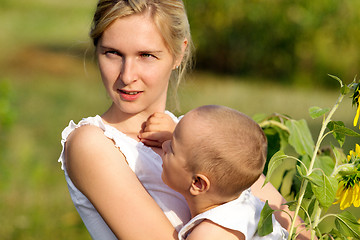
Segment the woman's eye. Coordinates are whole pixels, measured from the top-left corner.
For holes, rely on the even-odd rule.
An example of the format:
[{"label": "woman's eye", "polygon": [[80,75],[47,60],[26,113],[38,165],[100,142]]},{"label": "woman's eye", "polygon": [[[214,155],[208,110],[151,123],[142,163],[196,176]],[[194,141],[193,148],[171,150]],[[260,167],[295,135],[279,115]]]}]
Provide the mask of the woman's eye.
[{"label": "woman's eye", "polygon": [[106,50],[105,55],[113,56],[113,55],[117,56],[121,56],[120,55],[117,51],[107,51]]},{"label": "woman's eye", "polygon": [[153,55],[148,53],[142,53],[141,56],[143,58],[155,58],[157,57]]}]

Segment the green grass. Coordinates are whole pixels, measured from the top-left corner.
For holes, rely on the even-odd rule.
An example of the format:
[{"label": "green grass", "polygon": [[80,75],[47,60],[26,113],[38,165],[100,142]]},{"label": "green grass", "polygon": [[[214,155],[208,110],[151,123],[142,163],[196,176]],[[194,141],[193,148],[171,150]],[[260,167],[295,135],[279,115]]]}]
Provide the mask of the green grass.
[{"label": "green grass", "polygon": [[[95,65],[92,60],[84,57],[83,53],[88,47],[87,34],[93,7],[97,1],[82,0],[73,2],[36,0],[32,1],[7,1],[2,2],[0,10],[0,22],[3,28],[0,37],[1,54],[0,59],[0,81],[7,81],[11,87],[11,107],[16,116],[14,123],[9,130],[0,132],[5,142],[1,142],[0,155],[0,240],[21,239],[90,239],[70,199],[63,173],[57,160],[61,151],[60,138],[61,131],[71,119],[77,122],[83,117],[104,113],[110,102],[107,97]],[[338,92],[319,89],[304,89],[278,85],[273,82],[262,79],[244,79],[207,73],[194,72],[182,86],[179,92],[179,101],[182,109],[176,114],[182,114],[195,107],[205,104],[220,104],[235,108],[251,116],[257,113],[286,113],[295,118],[307,118],[315,135],[318,131],[320,120],[309,120],[307,110],[312,105],[323,107],[331,106],[336,100]],[[350,126],[355,112],[351,107],[350,99],[346,99],[335,116]],[[347,148],[353,148],[354,142],[347,142]]]}]

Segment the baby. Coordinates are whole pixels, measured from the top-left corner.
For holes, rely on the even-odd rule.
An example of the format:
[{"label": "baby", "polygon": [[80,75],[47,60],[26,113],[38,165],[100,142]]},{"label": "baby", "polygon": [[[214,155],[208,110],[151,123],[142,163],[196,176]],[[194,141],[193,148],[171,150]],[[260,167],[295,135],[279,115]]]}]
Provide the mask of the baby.
[{"label": "baby", "polygon": [[267,147],[266,137],[257,123],[247,116],[233,109],[221,106],[210,105],[197,108],[184,115],[176,127],[172,139],[163,143],[163,166],[162,179],[168,186],[182,194],[185,198],[189,206],[192,218],[179,232],[179,239],[191,240],[196,239],[286,239],[287,233],[273,217],[273,232],[263,237],[257,236],[257,226],[264,203],[252,195],[249,188],[259,177],[262,173],[266,159]]}]

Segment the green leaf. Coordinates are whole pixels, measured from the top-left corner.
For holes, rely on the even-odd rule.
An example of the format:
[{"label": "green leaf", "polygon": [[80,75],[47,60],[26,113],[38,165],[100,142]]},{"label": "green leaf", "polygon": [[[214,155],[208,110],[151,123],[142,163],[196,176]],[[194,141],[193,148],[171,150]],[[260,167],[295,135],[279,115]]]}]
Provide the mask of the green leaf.
[{"label": "green leaf", "polygon": [[343,85],[342,80],[336,76],[329,74],[327,75],[334,79],[338,81],[342,87]]},{"label": "green leaf", "polygon": [[336,125],[342,126],[345,127],[345,124],[343,122],[339,121],[331,121],[327,126],[327,128],[331,131],[333,131],[333,133],[332,133],[334,137],[338,142],[340,146],[341,147],[342,147],[345,141],[345,134],[334,131]]},{"label": "green leaf", "polygon": [[303,170],[306,171],[303,167],[302,169],[302,166],[296,165],[297,173],[298,173],[300,177],[304,178],[304,177],[307,175],[303,173]]},{"label": "green leaf", "polygon": [[264,236],[269,234],[272,233],[273,230],[272,215],[274,211],[268,204],[268,202],[267,200],[262,210],[260,215],[260,219],[258,225],[258,235],[260,236]]},{"label": "green leaf", "polygon": [[284,160],[288,158],[288,156],[284,154],[283,150],[281,150],[279,151],[273,155],[269,162],[268,169],[265,180],[263,186],[269,182],[271,177],[271,176],[276,169],[282,164]]},{"label": "green leaf", "polygon": [[351,164],[345,166],[344,165],[338,173],[340,176],[354,175],[360,173],[358,170],[357,166],[353,165],[349,165]]},{"label": "green leaf", "polygon": [[255,122],[260,123],[269,117],[268,115],[263,113],[258,113],[260,114],[255,114],[252,118]]},{"label": "green leaf", "polygon": [[[304,198],[310,199],[312,198],[314,194],[311,187],[311,184],[307,184],[306,190],[305,191]],[[303,171],[307,171],[306,170],[298,165],[296,166],[297,172],[300,175],[298,176],[301,180],[300,179],[301,183],[304,178],[308,179],[306,175],[306,174],[303,173]],[[299,188],[300,190],[300,187]]]},{"label": "green leaf", "polygon": [[315,107],[311,107],[309,110],[310,117],[313,119],[315,119],[322,116],[328,112],[329,112],[330,109],[328,108],[323,109],[319,107],[313,106]]},{"label": "green leaf", "polygon": [[351,213],[347,211],[343,211],[343,212],[337,215],[336,214],[335,224],[339,232],[348,237],[352,237],[356,239],[360,239],[360,225],[357,221],[357,220]]},{"label": "green leaf", "polygon": [[287,205],[290,211],[295,211],[296,209],[296,207],[298,203],[297,201],[291,201],[286,203],[283,205]]},{"label": "green leaf", "polygon": [[330,232],[329,234],[334,238],[331,239],[342,240],[348,240],[346,236],[345,236],[335,228],[333,228]]},{"label": "green leaf", "polygon": [[308,127],[307,122],[303,119],[298,121],[294,120],[290,120],[286,122],[286,126],[288,127],[290,132],[289,139],[289,144],[294,147],[295,151],[300,155],[304,155],[306,154],[310,156],[312,156],[314,147],[314,144],[311,133]]},{"label": "green leaf", "polygon": [[[304,168],[303,163],[307,168],[309,168],[311,160],[310,156],[306,155],[304,155],[300,157],[300,159],[303,164],[300,165],[302,169],[305,170],[305,166]],[[306,171],[302,171],[304,172]]]},{"label": "green leaf", "polygon": [[317,168],[322,169],[325,174],[329,176],[332,174],[335,166],[335,162],[334,159],[329,156],[325,156],[327,155],[323,156],[317,156],[314,164],[314,168]]},{"label": "green leaf", "polygon": [[314,193],[316,198],[319,202],[319,203],[322,207],[327,208],[331,206],[335,198],[336,191],[338,186],[338,182],[336,178],[332,177],[329,177],[325,175],[324,174],[320,175],[313,173],[312,173],[306,178],[310,181],[312,189]]},{"label": "green leaf", "polygon": [[346,155],[344,153],[342,148],[338,148],[332,145],[334,144],[331,144],[331,146],[331,147],[333,151],[334,157],[335,155],[336,164],[338,164],[339,165],[347,162]]},{"label": "green leaf", "polygon": [[341,93],[342,95],[346,95],[350,92],[350,88],[346,85],[344,85],[341,89]]},{"label": "green leaf", "polygon": [[346,127],[345,126],[343,122],[339,121],[330,121],[328,125],[329,130],[334,131],[334,132],[343,134],[347,136],[356,137],[360,137],[360,134]]},{"label": "green leaf", "polygon": [[314,211],[315,206],[316,202],[316,198],[313,198],[310,202],[308,206],[308,209],[307,210],[310,217],[311,217]]}]

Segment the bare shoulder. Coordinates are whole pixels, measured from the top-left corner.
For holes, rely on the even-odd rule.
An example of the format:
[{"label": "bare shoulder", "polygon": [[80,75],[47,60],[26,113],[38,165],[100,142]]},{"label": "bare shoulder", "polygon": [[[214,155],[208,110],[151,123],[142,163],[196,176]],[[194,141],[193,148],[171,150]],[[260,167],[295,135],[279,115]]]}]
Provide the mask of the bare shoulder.
[{"label": "bare shoulder", "polygon": [[89,145],[93,144],[97,145],[97,142],[106,139],[106,137],[103,132],[103,130],[96,126],[92,125],[85,125],[75,129],[69,136],[67,140],[66,144],[68,148],[72,146],[80,147],[84,146],[85,147]]},{"label": "bare shoulder", "polygon": [[125,158],[119,150],[115,146],[112,140],[108,138],[104,135],[103,130],[98,127],[91,125],[85,125],[74,130],[68,137],[65,147],[65,165],[69,175],[72,180],[77,187],[81,186],[80,182],[82,178],[87,176],[97,169],[101,169],[107,165],[115,165],[124,162]]},{"label": "bare shoulder", "polygon": [[195,240],[199,239],[208,240],[216,240],[220,239],[225,240],[245,240],[245,236],[241,232],[229,229],[221,226],[209,220],[205,220],[195,227],[188,237],[187,240]]},{"label": "bare shoulder", "polygon": [[91,125],[86,125],[78,128],[73,131],[69,136],[65,145],[66,163],[67,170],[70,170],[69,167],[75,159],[77,161],[84,160],[92,161],[94,155],[106,153],[110,147],[114,148],[113,142],[104,135],[103,130],[98,127]]}]

